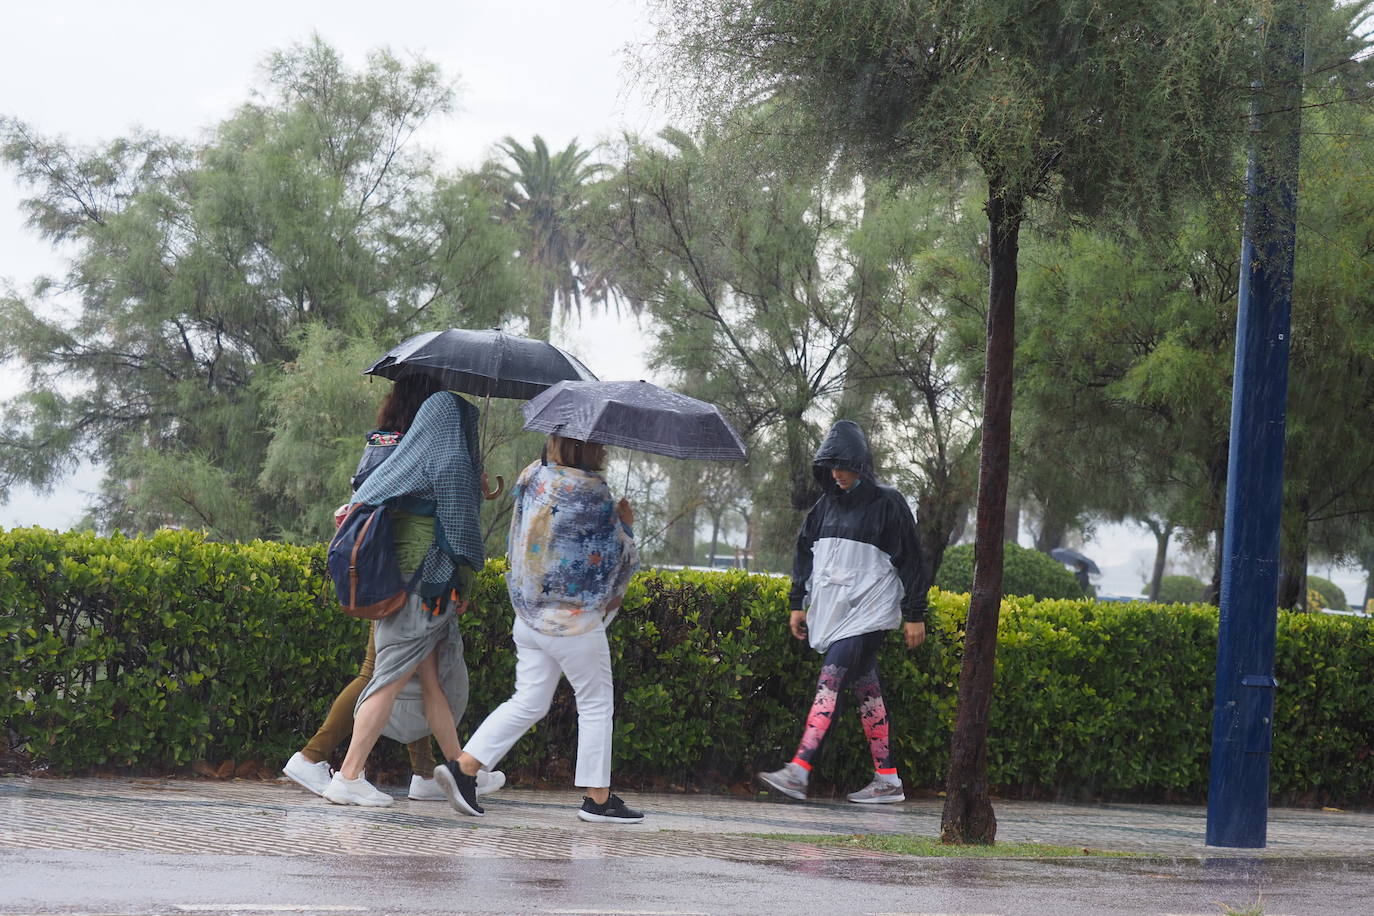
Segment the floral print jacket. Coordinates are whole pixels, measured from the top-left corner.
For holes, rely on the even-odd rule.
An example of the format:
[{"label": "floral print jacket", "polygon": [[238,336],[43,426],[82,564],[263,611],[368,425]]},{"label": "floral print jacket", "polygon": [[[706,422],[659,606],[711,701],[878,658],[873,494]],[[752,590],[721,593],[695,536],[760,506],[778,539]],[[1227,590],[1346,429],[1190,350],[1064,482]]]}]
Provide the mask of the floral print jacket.
[{"label": "floral print jacket", "polygon": [[508,589],[517,615],[532,629],[550,636],[578,636],[611,619],[639,562],[632,529],[618,519],[609,486],[598,473],[535,461],[522,472],[514,490],[514,506],[509,539]]}]

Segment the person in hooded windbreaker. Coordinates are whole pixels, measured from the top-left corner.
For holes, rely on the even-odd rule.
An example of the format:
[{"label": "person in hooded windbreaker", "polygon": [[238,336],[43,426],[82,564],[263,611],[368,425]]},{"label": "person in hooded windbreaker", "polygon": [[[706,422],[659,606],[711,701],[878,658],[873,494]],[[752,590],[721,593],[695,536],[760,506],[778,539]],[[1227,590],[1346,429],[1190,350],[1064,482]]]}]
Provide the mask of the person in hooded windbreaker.
[{"label": "person in hooded windbreaker", "polygon": [[874,763],[875,777],[869,785],[847,796],[857,803],[892,803],[906,800],[889,743],[890,722],[880,685],[876,656],[888,631],[902,626],[907,647],[913,650],[924,641],[928,589],[913,513],[900,492],[877,481],[867,440],[858,425],[845,419],[835,424],[814,457],[814,472],[825,492],[809,513],[798,536],[790,601],[790,630],[797,639],[809,638],[810,645],[824,657],[816,693],[795,756],[779,770],[759,773],[760,781],[791,798],[805,799],[812,765],[836,712],[839,695],[846,686],[853,689]]}]

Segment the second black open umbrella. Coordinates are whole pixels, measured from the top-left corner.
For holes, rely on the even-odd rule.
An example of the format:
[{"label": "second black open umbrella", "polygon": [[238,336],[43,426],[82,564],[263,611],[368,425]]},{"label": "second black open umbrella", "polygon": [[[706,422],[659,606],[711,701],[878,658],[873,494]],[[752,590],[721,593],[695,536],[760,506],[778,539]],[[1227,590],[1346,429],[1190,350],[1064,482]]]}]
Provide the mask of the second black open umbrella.
[{"label": "second black open umbrella", "polygon": [[522,406],[526,428],[582,440],[633,449],[675,458],[741,461],[746,460],[745,444],[716,406],[644,381],[567,381],[558,383]]}]

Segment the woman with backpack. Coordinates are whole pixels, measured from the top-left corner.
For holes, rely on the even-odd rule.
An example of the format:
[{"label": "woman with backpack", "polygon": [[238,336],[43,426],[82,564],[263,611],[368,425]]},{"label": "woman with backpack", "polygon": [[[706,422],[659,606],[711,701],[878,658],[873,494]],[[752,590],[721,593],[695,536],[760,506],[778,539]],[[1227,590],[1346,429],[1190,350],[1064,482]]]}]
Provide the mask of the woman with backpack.
[{"label": "woman with backpack", "polygon": [[386,508],[391,518],[397,558],[405,580],[412,582],[400,610],[378,621],[374,630],[376,659],[373,675],[363,686],[354,711],[353,736],[345,760],[322,794],[333,803],[372,806],[390,805],[392,797],[373,788],[362,772],[369,753],[381,734],[408,743],[432,733],[449,760],[461,753],[455,724],[466,708],[469,686],[457,616],[465,611],[475,572],[485,562],[479,519],[482,488],[476,408],[452,391],[435,391],[422,401],[410,426],[387,458],[362,481],[354,501]]},{"label": "woman with backpack", "polygon": [[481,815],[482,809],[471,800],[474,780],[482,768],[495,766],[524,733],[547,714],[560,678],[566,676],[574,689],[578,713],[578,743],[575,783],[587,792],[577,816],[586,822],[637,823],[644,817],[610,792],[613,684],[606,629],[618,610],[639,558],[633,536],[634,513],[627,499],[614,500],[601,472],[606,459],[602,445],[551,435],[542,458],[524,469],[516,485],[509,541],[508,588],[516,614],[512,632],[517,651],[515,694],[489,715],[469,740],[465,752],[435,770],[435,778],[459,812]]},{"label": "woman with backpack", "polygon": [[[327,762],[334,749],[353,732],[355,705],[372,676],[376,660],[375,623],[370,628],[365,654],[357,676],[338,694],[319,729],[304,746],[289,759],[282,771],[286,776],[312,793],[323,797],[334,773]],[[353,491],[357,490],[372,472],[395,451],[423,402],[443,388],[439,382],[422,373],[398,379],[381,403],[375,422],[377,428],[366,434],[364,450],[350,483]],[[412,800],[444,801],[446,797],[431,778],[435,765],[430,734],[426,735],[406,745],[413,773],[407,797]],[[479,779],[479,794],[495,791],[504,784],[504,774],[484,772]],[[334,514],[338,523],[346,505]]]}]

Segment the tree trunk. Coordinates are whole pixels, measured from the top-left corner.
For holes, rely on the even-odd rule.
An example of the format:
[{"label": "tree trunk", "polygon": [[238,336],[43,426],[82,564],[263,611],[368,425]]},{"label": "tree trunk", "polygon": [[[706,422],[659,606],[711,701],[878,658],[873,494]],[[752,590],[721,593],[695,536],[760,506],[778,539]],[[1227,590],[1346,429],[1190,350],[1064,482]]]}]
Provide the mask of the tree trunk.
[{"label": "tree trunk", "polygon": [[1068,524],[1060,519],[1051,518],[1047,516],[1042,522],[1040,529],[1037,533],[1034,546],[1037,551],[1047,554],[1052,550],[1062,546],[1068,530]]},{"label": "tree trunk", "polygon": [[745,528],[745,568],[752,572],[758,571],[757,555],[759,536],[757,522],[757,512],[752,510],[743,513]]},{"label": "tree trunk", "polygon": [[1280,573],[1278,587],[1278,608],[1304,611],[1308,610],[1306,576],[1308,553],[1305,521],[1301,525],[1301,532],[1295,536],[1288,538],[1290,542],[1280,556]]},{"label": "tree trunk", "polygon": [[1224,527],[1218,527],[1214,533],[1215,545],[1213,575],[1212,580],[1207,586],[1204,592],[1204,603],[1220,606],[1220,601],[1224,564],[1223,548],[1224,540]]},{"label": "tree trunk", "polygon": [[1042,501],[1040,523],[1035,536],[1034,546],[1037,551],[1047,554],[1053,549],[1063,546],[1068,530],[1075,519],[1064,514],[1053,499]]},{"label": "tree trunk", "polygon": [[1362,565],[1366,574],[1366,589],[1362,609],[1367,613],[1374,613],[1374,548],[1365,553]]},{"label": "tree trunk", "polygon": [[712,528],[709,553],[707,563],[708,566],[715,567],[715,559],[718,543],[718,537],[722,519],[720,510],[711,511]]},{"label": "tree trunk", "polygon": [[556,306],[556,287],[551,283],[545,283],[543,290],[543,297],[541,301],[531,303],[528,316],[528,336],[533,339],[550,341],[553,320]]},{"label": "tree trunk", "polygon": [[[785,430],[790,488],[790,500],[792,508],[799,511],[809,510],[823,493],[814,476],[813,465],[815,447],[807,437],[805,423],[799,418],[785,420]],[[870,433],[865,429],[865,436]]]},{"label": "tree trunk", "polygon": [[668,496],[668,524],[665,539],[665,555],[670,563],[685,565],[694,565],[696,520],[700,500],[697,476],[697,467],[688,462],[674,462],[670,469]]},{"label": "tree trunk", "polygon": [[1007,506],[1005,524],[1005,539],[1019,546],[1019,532],[1021,513],[1021,499],[1013,494],[1009,494],[1007,500]]},{"label": "tree trunk", "polygon": [[990,271],[984,387],[984,409],[977,502],[974,580],[969,610],[941,828],[942,843],[995,843],[996,825],[987,776],[987,736],[1002,588],[1006,499],[1010,464],[1018,244],[1023,198],[1007,199],[997,181],[990,179],[987,209],[990,232]]},{"label": "tree trunk", "polygon": [[1157,548],[1148,589],[1148,597],[1150,601],[1158,601],[1167,560],[1170,539],[1175,526],[1171,521],[1157,522],[1153,519],[1146,519],[1145,524],[1155,536]]},{"label": "tree trunk", "polygon": [[966,507],[956,520],[952,529],[946,546],[952,546],[958,543],[962,538],[967,527],[969,516],[968,508]]},{"label": "tree trunk", "polygon": [[[874,405],[879,388],[878,380],[871,377],[874,373],[870,352],[877,334],[882,301],[890,282],[890,268],[884,263],[873,263],[870,258],[861,258],[854,276],[856,308],[854,329],[849,341],[846,378],[836,418],[855,421],[868,436],[874,433],[875,418]],[[865,180],[862,224],[865,228],[875,217],[881,204],[883,191],[877,182]]]},{"label": "tree trunk", "polygon": [[1208,463],[1209,481],[1209,492],[1208,513],[1213,520],[1214,542],[1214,567],[1212,581],[1204,593],[1204,602],[1220,606],[1220,600],[1224,563],[1225,507],[1227,479],[1229,460],[1229,434],[1224,440],[1218,443]]},{"label": "tree trunk", "polygon": [[917,497],[917,529],[924,567],[925,581],[932,583],[942,561],[944,552],[950,544],[960,519],[968,513],[967,503],[949,497],[952,488],[947,479],[923,490]]}]

